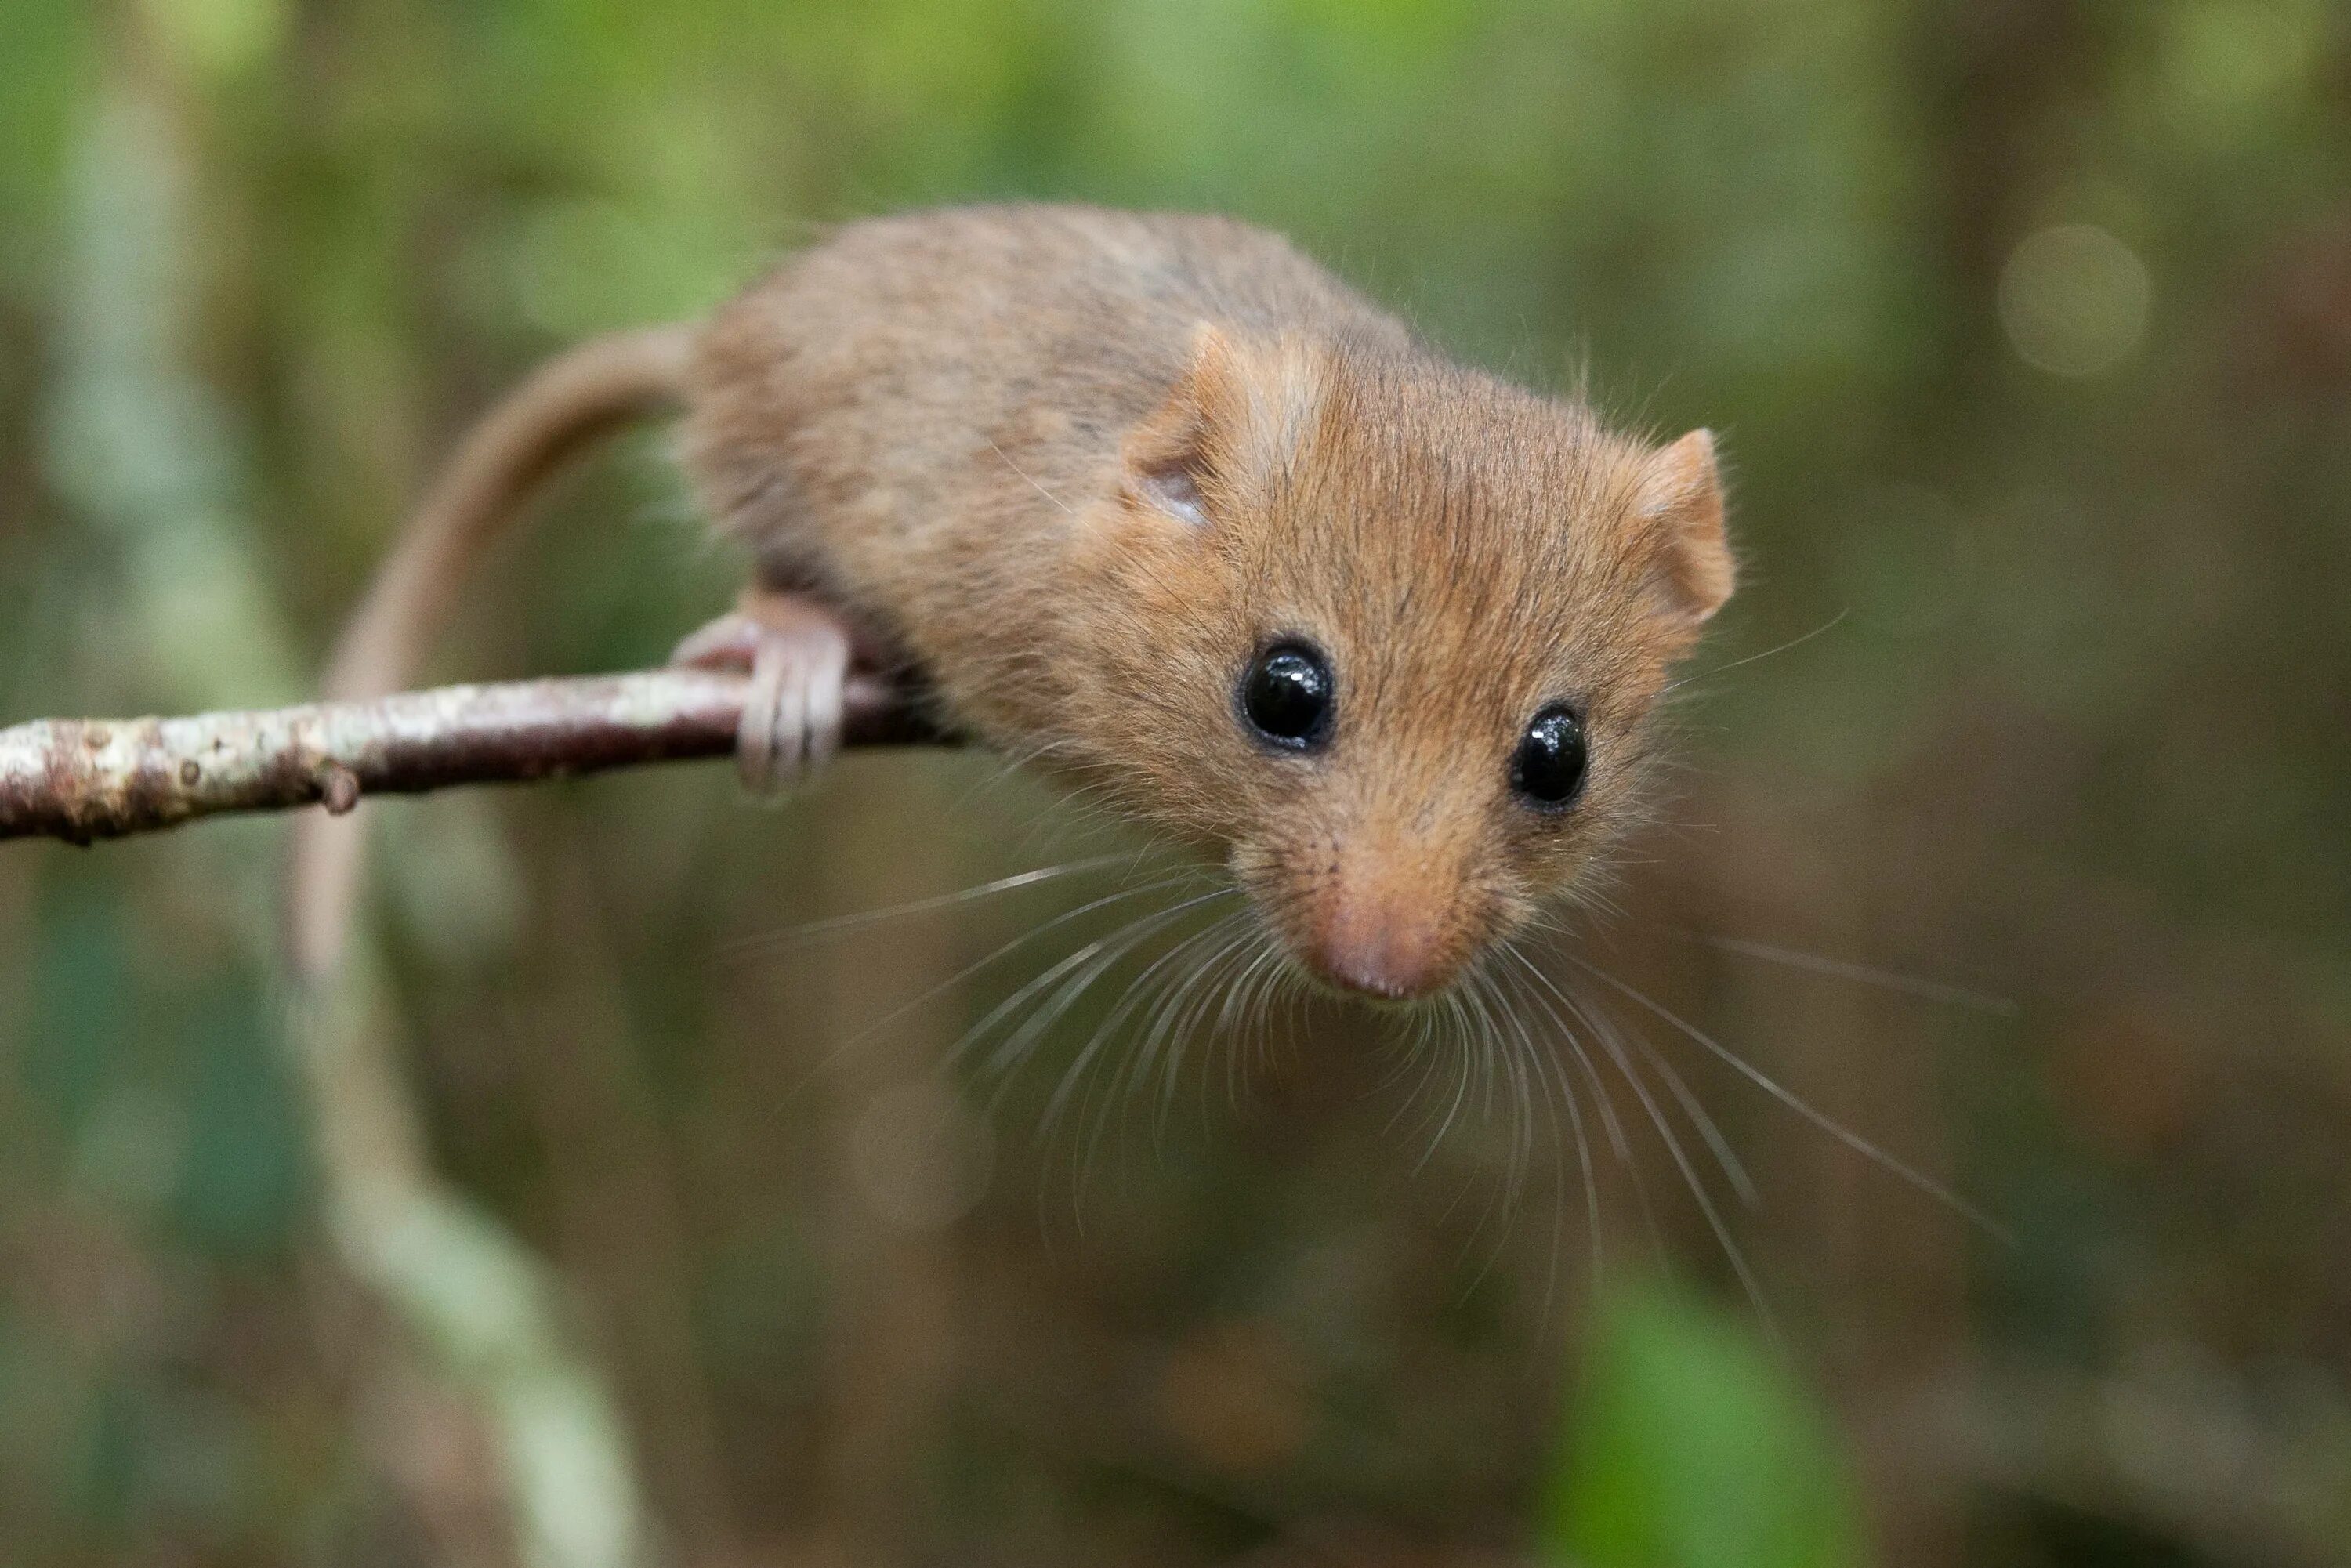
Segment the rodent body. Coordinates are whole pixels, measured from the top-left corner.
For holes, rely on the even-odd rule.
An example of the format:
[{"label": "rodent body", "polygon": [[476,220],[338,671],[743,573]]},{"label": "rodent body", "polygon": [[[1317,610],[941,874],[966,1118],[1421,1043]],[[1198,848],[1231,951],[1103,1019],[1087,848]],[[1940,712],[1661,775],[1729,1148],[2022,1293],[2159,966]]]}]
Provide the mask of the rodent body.
[{"label": "rodent body", "polygon": [[[917,667],[944,722],[1113,800],[1144,825],[1220,855],[1296,961],[1334,985],[1388,998],[1428,994],[1584,873],[1637,810],[1650,713],[1668,671],[1731,588],[1710,439],[1701,432],[1660,449],[1605,431],[1582,403],[1542,397],[1443,360],[1399,323],[1274,235],[1224,219],[1017,205],[939,212],[850,224],[759,282],[701,327],[625,361],[639,382],[545,410],[541,426],[606,417],[666,376],[684,405],[683,460],[715,523],[749,545],[765,584],[829,606],[872,656]],[[483,515],[515,499],[484,495],[455,509]]]},{"label": "rodent body", "polygon": [[1286,330],[1404,349],[1404,329],[1275,236],[1226,219],[1033,207],[960,209],[852,224],[747,291],[700,330],[688,384],[682,451],[702,502],[719,525],[746,539],[778,586],[809,588],[862,617],[925,665],[950,713],[996,744],[1019,747],[1044,737],[1066,718],[1071,682],[1061,653],[1082,585],[1090,510],[1117,493],[1122,443],[1182,378],[1199,324],[1268,341]]}]

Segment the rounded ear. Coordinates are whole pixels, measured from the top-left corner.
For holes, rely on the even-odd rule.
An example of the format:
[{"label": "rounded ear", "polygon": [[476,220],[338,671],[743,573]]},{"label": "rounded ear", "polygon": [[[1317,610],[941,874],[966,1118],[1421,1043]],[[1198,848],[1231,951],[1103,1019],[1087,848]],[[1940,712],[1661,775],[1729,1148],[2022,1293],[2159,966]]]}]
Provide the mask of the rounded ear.
[{"label": "rounded ear", "polygon": [[1695,627],[1712,617],[1730,597],[1735,585],[1735,564],[1726,538],[1724,505],[1713,439],[1708,430],[1695,430],[1647,457],[1642,470],[1636,504],[1642,516],[1656,525],[1663,551],[1663,574],[1677,610]]},{"label": "rounded ear", "polygon": [[1233,501],[1288,461],[1317,399],[1313,361],[1303,345],[1286,340],[1266,344],[1238,341],[1212,322],[1201,321],[1193,331],[1185,368],[1163,404],[1129,433],[1121,448],[1122,489],[1127,501],[1191,528],[1207,528],[1218,500]]},{"label": "rounded ear", "polygon": [[1233,403],[1237,372],[1231,343],[1215,325],[1204,321],[1196,328],[1185,370],[1162,405],[1129,433],[1121,448],[1122,487],[1129,503],[1148,508],[1191,528],[1206,528],[1209,519],[1202,491],[1211,465],[1211,447],[1218,416]]}]

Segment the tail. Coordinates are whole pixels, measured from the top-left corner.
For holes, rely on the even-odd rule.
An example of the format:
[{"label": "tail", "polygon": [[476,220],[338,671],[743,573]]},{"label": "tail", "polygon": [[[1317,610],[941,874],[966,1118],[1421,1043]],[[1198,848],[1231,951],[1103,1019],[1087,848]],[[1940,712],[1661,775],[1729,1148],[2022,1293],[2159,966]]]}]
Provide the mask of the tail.
[{"label": "tail", "polygon": [[[693,328],[672,327],[610,335],[579,346],[540,369],[475,425],[412,519],[338,642],[321,685],[327,700],[359,701],[395,693],[413,682],[426,645],[442,622],[467,572],[485,549],[517,523],[532,491],[569,459],[625,424],[674,408],[681,399],[695,338]],[[312,811],[297,818],[290,845],[285,935],[295,977],[304,983],[326,977],[341,958],[362,870],[361,837],[355,819]]]}]

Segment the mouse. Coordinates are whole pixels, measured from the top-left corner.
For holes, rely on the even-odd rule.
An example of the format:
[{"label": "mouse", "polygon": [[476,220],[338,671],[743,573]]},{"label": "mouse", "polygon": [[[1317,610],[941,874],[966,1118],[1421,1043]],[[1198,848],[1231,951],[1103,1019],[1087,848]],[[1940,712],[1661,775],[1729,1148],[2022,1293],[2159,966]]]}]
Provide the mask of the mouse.
[{"label": "mouse", "polygon": [[[1224,866],[1282,957],[1312,984],[1377,1002],[1408,1004],[1445,993],[1481,955],[1590,886],[1654,800],[1659,697],[1735,584],[1715,438],[1703,428],[1665,442],[1610,428],[1583,396],[1542,393],[1457,361],[1278,234],[1228,217],[1008,204],[870,217],[835,227],[701,321],[595,339],[553,360],[473,428],[372,584],[328,668],[326,696],[364,699],[405,685],[469,567],[550,472],[611,431],[655,414],[674,417],[678,462],[711,527],[744,546],[752,568],[737,607],[684,640],[678,661],[751,674],[737,753],[747,780],[769,790],[806,784],[840,747],[844,684],[853,670],[902,677],[938,731],[966,737]],[[359,860],[350,822],[311,813],[296,845],[297,959],[332,960]]]}]

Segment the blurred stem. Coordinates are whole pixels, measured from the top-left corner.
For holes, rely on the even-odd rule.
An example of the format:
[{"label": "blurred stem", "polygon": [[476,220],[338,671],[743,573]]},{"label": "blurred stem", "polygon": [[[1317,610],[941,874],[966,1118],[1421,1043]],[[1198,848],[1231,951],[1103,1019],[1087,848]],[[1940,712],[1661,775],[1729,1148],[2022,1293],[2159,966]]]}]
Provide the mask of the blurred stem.
[{"label": "blurred stem", "polygon": [[358,935],[340,972],[289,1009],[288,1031],[308,1087],[332,1237],[346,1265],[393,1309],[439,1375],[472,1398],[494,1433],[522,1560],[535,1568],[625,1568],[646,1559],[635,1480],[617,1412],[592,1370],[561,1332],[555,1286],[542,1265],[495,1221],[440,1183],[431,1171],[418,1118],[391,1061],[382,977],[373,946]]},{"label": "blurred stem", "polygon": [[[59,486],[120,552],[124,601],[109,617],[109,649],[131,649],[140,683],[192,707],[279,698],[304,685],[293,639],[277,613],[245,502],[246,465],[228,413],[184,362],[193,313],[185,128],[174,120],[172,39],[125,33],[115,72],[78,143],[60,315],[58,393],[49,419],[49,461]],[[287,1039],[308,1100],[331,1237],[342,1260],[399,1317],[434,1373],[471,1399],[495,1435],[519,1553],[534,1568],[626,1568],[645,1559],[644,1530],[627,1443],[596,1375],[560,1332],[554,1284],[528,1249],[433,1175],[417,1114],[391,1054],[379,956],[363,939],[330,986],[291,1009]],[[258,892],[266,869],[245,856],[220,867],[221,886]],[[257,967],[276,961],[258,919],[240,923]]]},{"label": "blurred stem", "polygon": [[517,997],[506,1035],[522,1053],[522,1077],[549,1163],[559,1263],[590,1292],[611,1374],[627,1393],[644,1444],[645,1482],[683,1563],[739,1563],[744,1556],[715,1390],[701,1359],[695,1332],[695,1262],[675,1148],[633,1024],[624,955],[617,951],[590,844],[596,825],[567,813],[554,829],[531,841],[535,909],[544,910],[522,958],[545,1005],[527,1006]]},{"label": "blurred stem", "polygon": [[[858,1042],[828,1061],[824,1070],[831,1189],[826,1206],[826,1270],[830,1289],[824,1423],[831,1449],[826,1469],[835,1551],[852,1563],[903,1563],[921,1560],[925,1544],[925,1474],[935,1460],[959,1357],[957,1292],[950,1232],[941,1224],[913,1223],[877,1206],[861,1136],[865,1120],[893,1094],[933,1079],[948,1042],[954,998],[937,997],[871,1036],[876,975],[916,976],[951,972],[947,927],[918,924],[865,931],[834,949],[820,985],[824,1039]],[[952,867],[933,857],[904,855],[905,823],[933,820],[941,807],[928,778],[902,774],[827,800],[818,875],[831,890],[827,907],[850,908],[861,897],[890,904],[932,896],[958,883]],[[894,1166],[919,1161],[921,1150],[901,1146],[890,1158]]]}]

